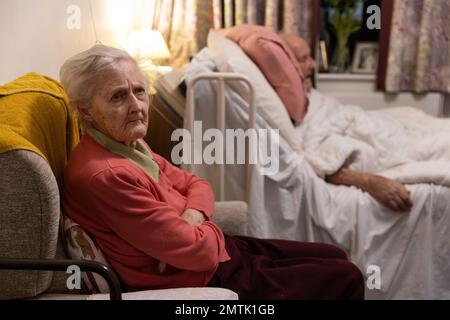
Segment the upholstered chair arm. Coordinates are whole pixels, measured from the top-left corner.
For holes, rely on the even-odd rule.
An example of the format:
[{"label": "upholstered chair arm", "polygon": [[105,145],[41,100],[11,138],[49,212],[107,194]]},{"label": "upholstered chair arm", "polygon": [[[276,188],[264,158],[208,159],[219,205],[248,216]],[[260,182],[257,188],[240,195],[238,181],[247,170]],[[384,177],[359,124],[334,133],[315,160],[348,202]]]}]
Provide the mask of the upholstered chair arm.
[{"label": "upholstered chair arm", "polygon": [[223,201],[221,202],[215,202],[215,207],[214,214],[212,220],[215,223],[220,226],[224,233],[231,235],[235,235],[244,234],[246,229],[246,225],[248,218],[248,207],[246,202],[240,201]]},{"label": "upholstered chair arm", "polygon": [[10,259],[0,258],[0,270],[34,270],[57,271],[67,271],[69,266],[79,266],[80,272],[84,272],[88,271],[100,274],[106,281],[109,287],[110,300],[122,300],[120,283],[116,275],[111,268],[97,261],[79,260],[42,259]]}]

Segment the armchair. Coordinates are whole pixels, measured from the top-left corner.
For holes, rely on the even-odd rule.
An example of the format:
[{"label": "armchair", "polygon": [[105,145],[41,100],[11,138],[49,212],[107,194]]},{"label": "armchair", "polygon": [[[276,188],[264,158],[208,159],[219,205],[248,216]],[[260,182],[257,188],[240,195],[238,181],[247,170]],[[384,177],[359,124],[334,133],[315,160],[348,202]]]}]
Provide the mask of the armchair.
[{"label": "armchair", "polygon": [[[227,289],[219,288],[185,288],[121,293],[119,280],[111,268],[97,261],[73,260],[66,253],[63,245],[65,236],[61,222],[59,188],[62,178],[62,173],[70,152],[78,141],[78,127],[68,111],[67,102],[64,92],[56,81],[34,73],[30,73],[12,82],[0,87],[0,283],[0,299],[84,299],[88,300],[109,299],[238,299],[237,294]],[[226,233],[233,234],[242,233],[246,221],[247,205],[242,202],[217,202],[214,221],[221,225]],[[70,275],[65,272],[70,265],[77,265],[82,272],[96,272],[106,279],[110,291],[94,294],[79,290],[70,290],[67,285],[67,280]]]}]

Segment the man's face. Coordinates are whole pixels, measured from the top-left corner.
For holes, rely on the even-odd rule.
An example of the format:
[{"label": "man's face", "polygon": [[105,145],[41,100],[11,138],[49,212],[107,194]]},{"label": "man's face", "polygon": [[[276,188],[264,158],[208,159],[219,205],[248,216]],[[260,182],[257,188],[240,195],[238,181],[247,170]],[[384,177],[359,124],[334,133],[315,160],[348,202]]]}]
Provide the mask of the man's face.
[{"label": "man's face", "polygon": [[148,119],[149,97],[146,90],[145,79],[135,64],[129,61],[122,61],[117,64],[115,69],[107,72],[100,76],[98,89],[93,98],[92,105],[85,114],[85,118],[97,129],[116,141],[127,143],[144,137],[146,133],[148,124]]},{"label": "man's face", "polygon": [[301,70],[305,78],[304,80],[304,84],[307,91],[310,91],[312,87],[312,77],[314,73],[315,67],[316,66],[315,61],[311,56],[311,51],[309,46],[306,41],[299,37],[295,36],[288,36],[284,38],[284,39],[287,44],[293,52]]}]

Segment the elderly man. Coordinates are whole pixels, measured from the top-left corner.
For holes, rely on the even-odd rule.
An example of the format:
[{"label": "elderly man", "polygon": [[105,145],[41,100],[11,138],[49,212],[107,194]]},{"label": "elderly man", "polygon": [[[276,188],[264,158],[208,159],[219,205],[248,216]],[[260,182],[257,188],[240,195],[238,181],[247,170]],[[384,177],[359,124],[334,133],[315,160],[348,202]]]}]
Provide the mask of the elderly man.
[{"label": "elderly man", "polygon": [[[335,173],[325,177],[326,181],[338,185],[355,186],[367,192],[375,199],[391,209],[399,211],[407,211],[413,206],[410,197],[410,192],[400,183],[394,180],[385,178],[368,172],[362,172],[356,171],[343,167]],[[312,78],[315,68],[315,62],[311,55],[311,51],[309,46],[305,40],[295,35],[289,34],[285,34],[280,36],[286,44],[291,48],[302,71],[305,77],[304,84],[308,93],[312,88]]]}]

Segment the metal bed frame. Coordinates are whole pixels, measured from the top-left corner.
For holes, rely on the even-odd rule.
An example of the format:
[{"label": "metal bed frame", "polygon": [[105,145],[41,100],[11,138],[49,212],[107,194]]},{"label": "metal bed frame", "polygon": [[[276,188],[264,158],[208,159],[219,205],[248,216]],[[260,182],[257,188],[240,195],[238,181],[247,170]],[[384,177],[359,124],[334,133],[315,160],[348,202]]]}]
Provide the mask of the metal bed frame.
[{"label": "metal bed frame", "polygon": [[[204,80],[216,82],[216,93],[217,113],[216,124],[218,129],[223,133],[225,132],[225,86],[227,81],[240,81],[246,84],[248,90],[247,99],[243,97],[247,102],[249,109],[249,114],[247,126],[247,129],[253,129],[255,125],[255,115],[256,111],[255,102],[255,92],[253,87],[248,78],[243,75],[235,73],[207,72],[195,76],[187,82],[187,93],[185,119],[184,118],[185,128],[190,132],[192,140],[193,135],[195,116],[194,88],[197,83]],[[225,188],[224,184],[225,178],[225,165],[218,165],[219,180],[218,201],[225,201]],[[248,163],[246,165],[246,198],[248,201],[250,187],[252,164]],[[187,164],[187,171],[192,172],[193,168],[193,164]]]}]

